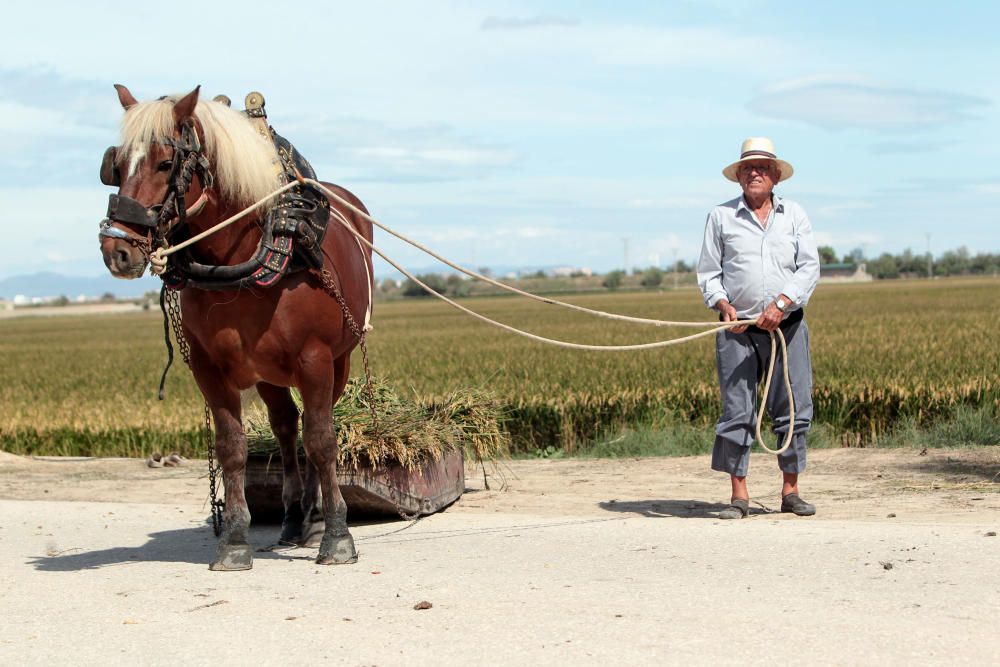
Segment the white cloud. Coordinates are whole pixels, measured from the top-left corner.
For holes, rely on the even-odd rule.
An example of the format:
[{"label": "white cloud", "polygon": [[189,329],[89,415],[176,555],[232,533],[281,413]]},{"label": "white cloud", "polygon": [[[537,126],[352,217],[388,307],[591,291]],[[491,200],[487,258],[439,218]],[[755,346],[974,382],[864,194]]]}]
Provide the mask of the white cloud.
[{"label": "white cloud", "polygon": [[830,246],[836,249],[850,249],[872,245],[877,245],[883,241],[883,237],[880,234],[856,232],[839,232],[817,231],[814,234],[818,246]]},{"label": "white cloud", "polygon": [[918,140],[910,140],[908,141],[893,141],[879,142],[871,145],[870,150],[873,154],[882,155],[921,153],[938,151],[949,146],[946,142],[940,141]]},{"label": "white cloud", "polygon": [[817,206],[813,210],[817,219],[822,218],[833,218],[857,212],[871,209],[876,206],[870,202],[858,200],[842,200]]},{"label": "white cloud", "polygon": [[72,273],[96,275],[105,271],[97,240],[98,224],[106,210],[109,189],[72,187],[64,188],[43,187],[37,188],[5,188],[0,188],[0,208],[3,212],[5,227],[5,247],[0,275],[16,275],[51,269],[53,264],[58,264],[60,269]]},{"label": "white cloud", "polygon": [[546,27],[571,27],[579,24],[579,20],[574,18],[552,15],[540,15],[524,18],[491,16],[486,18],[481,25],[482,30],[510,30]]},{"label": "white cloud", "polygon": [[372,146],[352,148],[347,151],[362,161],[384,166],[397,171],[458,167],[489,167],[508,166],[515,161],[516,155],[513,151],[471,147],[445,147],[417,149],[398,146]]},{"label": "white cloud", "polygon": [[38,137],[98,137],[106,131],[102,128],[97,128],[79,124],[74,117],[60,111],[27,105],[0,99],[0,136],[13,138]]},{"label": "white cloud", "polygon": [[628,208],[643,209],[664,209],[687,208],[707,208],[713,200],[709,199],[704,196],[694,195],[676,195],[678,196],[647,198],[641,197],[628,200],[625,204]]},{"label": "white cloud", "polygon": [[770,68],[763,62],[746,58],[746,53],[768,53],[770,57],[778,59],[790,57],[792,49],[787,41],[767,35],[752,34],[723,27],[694,27],[651,25],[626,21],[590,23],[560,34],[558,39],[550,39],[547,35],[533,31],[500,31],[478,44],[479,62],[503,59],[510,61],[514,49],[516,59],[542,72],[570,63],[581,73],[594,66],[637,67],[661,69],[719,67],[728,69],[738,62],[741,67],[754,71],[764,71]]},{"label": "white cloud", "polygon": [[909,89],[850,77],[835,77],[817,76],[777,83],[765,88],[748,103],[750,110],[765,116],[800,121],[831,129],[857,127],[881,130],[910,129],[951,124],[975,117],[976,113],[990,104],[987,99],[954,92]]},{"label": "white cloud", "polygon": [[282,134],[291,138],[312,162],[318,173],[337,173],[339,178],[347,177],[354,181],[416,182],[462,180],[481,177],[485,174],[515,165],[521,156],[514,150],[461,134],[448,125],[440,124],[399,127],[373,120],[334,117],[317,114],[302,114],[288,119],[280,125]]}]

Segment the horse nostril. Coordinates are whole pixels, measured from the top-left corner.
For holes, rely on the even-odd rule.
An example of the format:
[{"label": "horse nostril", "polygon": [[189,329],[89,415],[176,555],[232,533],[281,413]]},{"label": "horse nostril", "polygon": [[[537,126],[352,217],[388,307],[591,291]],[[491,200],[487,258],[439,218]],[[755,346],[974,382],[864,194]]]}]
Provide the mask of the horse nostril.
[{"label": "horse nostril", "polygon": [[118,267],[123,268],[130,266],[130,261],[129,252],[124,249],[117,249],[114,254],[115,260]]}]

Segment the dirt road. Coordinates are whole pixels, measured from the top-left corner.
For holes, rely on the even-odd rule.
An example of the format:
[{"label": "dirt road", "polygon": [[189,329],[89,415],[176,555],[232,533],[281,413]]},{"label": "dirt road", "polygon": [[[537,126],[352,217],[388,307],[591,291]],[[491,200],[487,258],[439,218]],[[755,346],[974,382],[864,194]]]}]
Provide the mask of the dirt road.
[{"label": "dirt road", "polygon": [[[748,520],[727,523],[714,518],[727,494],[725,478],[709,471],[706,457],[612,461],[528,461],[506,464],[485,490],[481,471],[468,469],[466,495],[445,512],[412,524],[394,522],[353,526],[361,557],[357,565],[318,567],[308,549],[263,549],[249,573],[214,573],[206,570],[216,542],[205,522],[206,483],[203,461],[172,469],[150,469],[135,460],[36,460],[0,455],[0,664],[212,663],[286,660],[341,664],[560,664],[743,663],[997,663],[1000,659],[1000,483],[1000,448],[927,452],[839,450],[813,452],[802,493],[820,507],[818,516],[806,519],[767,512],[779,504],[773,460],[757,454],[751,469],[751,490],[760,505]],[[251,539],[262,549],[277,541],[276,526],[258,526]]]}]

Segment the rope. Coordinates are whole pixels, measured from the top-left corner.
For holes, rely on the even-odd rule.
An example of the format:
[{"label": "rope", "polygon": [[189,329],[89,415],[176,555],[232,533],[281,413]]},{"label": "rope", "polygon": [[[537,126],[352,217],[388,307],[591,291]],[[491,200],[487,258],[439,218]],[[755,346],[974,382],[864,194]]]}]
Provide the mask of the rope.
[{"label": "rope", "polygon": [[[533,300],[551,305],[555,305],[608,319],[659,326],[692,327],[698,328],[708,326],[718,327],[712,322],[671,321],[634,317],[601,311],[533,294],[496,280],[488,276],[468,269],[452,262],[420,243],[401,234],[376,220],[363,211],[314,180],[306,179],[306,181],[321,189],[324,193],[363,217],[382,230],[427,254],[446,265],[464,274],[505,290]],[[737,323],[726,323],[730,326],[737,326]],[[380,251],[380,256],[389,261]],[[752,323],[756,320],[748,320]]]},{"label": "rope", "polygon": [[225,220],[191,238],[168,248],[159,248],[150,255],[151,272],[160,276],[166,269],[166,258],[171,255],[213,234],[232,224],[271,199],[298,185],[298,181],[292,181]]},{"label": "rope", "polygon": [[[157,249],[150,257],[151,270],[159,274],[165,269],[168,256],[232,224],[265,202],[300,183],[310,184],[331,199],[337,201],[382,230],[422,251],[461,273],[527,298],[608,319],[656,326],[695,327],[710,327],[705,331],[678,338],[650,343],[626,345],[589,345],[549,338],[515,328],[475,312],[437,292],[388,257],[354,228],[339,211],[331,206],[330,212],[357,240],[430,294],[462,312],[505,331],[539,342],[567,349],[594,351],[628,351],[664,348],[711,335],[730,328],[757,323],[755,318],[722,323],[660,320],[623,315],[601,311],[529,293],[453,263],[418,242],[408,238],[376,220],[314,179],[306,178],[290,183],[207,230],[175,246]],[[786,451],[790,445],[794,430],[794,402],[787,364],[787,348],[783,333],[779,328],[771,333],[771,356],[755,432],[755,440],[765,451],[777,455]],[[781,342],[784,381],[789,401],[789,426],[783,446],[777,450],[768,449],[761,436],[760,427],[773,374],[776,348],[775,333]]]},{"label": "rope", "polygon": [[[776,455],[784,453],[789,447],[793,438],[795,419],[794,397],[792,392],[787,360],[787,352],[786,341],[783,333],[780,328],[772,332],[770,337],[771,351],[769,366],[766,376],[765,387],[762,395],[760,408],[757,415],[755,431],[755,438],[758,444],[767,452]],[[777,450],[773,450],[767,447],[761,435],[761,425],[772,378],[776,354],[776,338],[780,341],[782,352],[782,366],[784,379],[789,405],[789,422],[784,444]]]}]

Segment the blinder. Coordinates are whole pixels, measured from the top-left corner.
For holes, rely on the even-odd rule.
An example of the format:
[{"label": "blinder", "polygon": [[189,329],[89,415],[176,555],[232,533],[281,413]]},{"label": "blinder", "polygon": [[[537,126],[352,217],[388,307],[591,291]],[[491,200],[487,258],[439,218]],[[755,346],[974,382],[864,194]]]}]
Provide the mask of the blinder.
[{"label": "blinder", "polygon": [[100,173],[101,182],[105,185],[119,187],[121,184],[120,172],[117,163],[117,155],[118,147],[112,146],[105,151],[101,164]]}]

